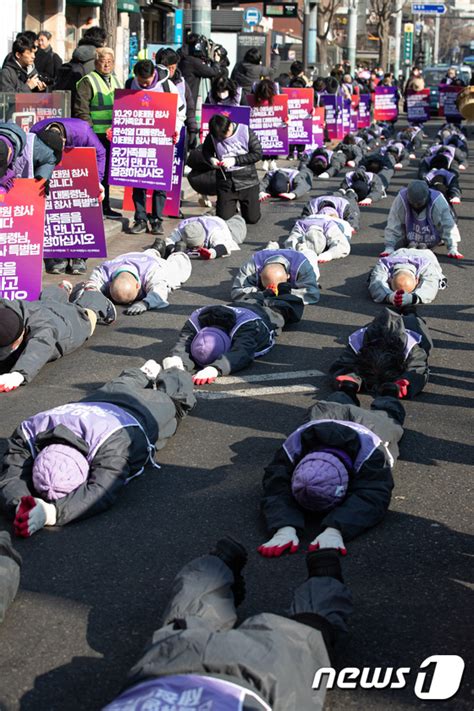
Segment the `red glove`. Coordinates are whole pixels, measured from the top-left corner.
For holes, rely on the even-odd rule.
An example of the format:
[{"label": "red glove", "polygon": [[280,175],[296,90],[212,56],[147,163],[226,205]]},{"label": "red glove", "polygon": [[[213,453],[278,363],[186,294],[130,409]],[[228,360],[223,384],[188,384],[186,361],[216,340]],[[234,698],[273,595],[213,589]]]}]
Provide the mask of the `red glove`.
[{"label": "red glove", "polygon": [[219,375],[219,371],[215,367],[211,366],[207,366],[199,371],[194,375],[192,376],[192,380],[195,385],[199,385],[210,384],[216,380]]},{"label": "red glove", "polygon": [[278,296],[278,285],[274,284],[270,284],[265,287],[265,291],[266,290],[272,291],[275,296]]},{"label": "red glove", "polygon": [[398,397],[401,399],[407,397],[408,393],[409,381],[405,379],[400,379],[396,381],[395,382],[399,389],[399,393]]},{"label": "red glove", "polygon": [[178,132],[175,131],[172,136],[172,141],[173,145],[176,145],[179,139],[179,135]]},{"label": "red glove", "polygon": [[357,387],[357,391],[361,390],[360,389],[360,385],[356,379],[349,375],[340,375],[336,377],[336,381],[337,381],[340,387],[341,387],[342,383],[347,382],[353,383]]},{"label": "red glove", "polygon": [[28,528],[28,522],[29,512],[36,506],[36,502],[33,496],[26,496],[22,497],[13,523],[14,531],[17,536],[25,537],[29,537]]},{"label": "red glove", "polygon": [[396,308],[401,308],[403,304],[403,300],[404,290],[400,289],[395,292],[394,303],[394,304]]},{"label": "red glove", "polygon": [[202,247],[201,247],[197,250],[201,259],[206,260],[214,259],[216,255],[215,250]]},{"label": "red glove", "polygon": [[105,134],[107,139],[107,140],[112,141],[113,135],[112,127],[109,127],[111,128],[107,129]]},{"label": "red glove", "polygon": [[295,529],[289,525],[278,530],[271,539],[257,548],[258,552],[263,556],[268,558],[279,557],[286,551],[292,554],[297,552],[299,547],[299,540]]},{"label": "red glove", "polygon": [[453,259],[464,259],[464,255],[458,252],[447,253],[447,257]]}]

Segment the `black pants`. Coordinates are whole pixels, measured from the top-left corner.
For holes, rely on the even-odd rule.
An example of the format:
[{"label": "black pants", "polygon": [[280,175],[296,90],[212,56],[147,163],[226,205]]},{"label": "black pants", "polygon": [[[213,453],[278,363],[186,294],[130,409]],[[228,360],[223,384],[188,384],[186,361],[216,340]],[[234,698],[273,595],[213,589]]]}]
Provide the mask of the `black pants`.
[{"label": "black pants", "polygon": [[240,203],[240,211],[242,216],[248,224],[255,224],[260,220],[261,212],[259,198],[259,188],[258,184],[242,190],[234,190],[230,181],[226,182],[217,182],[217,192],[216,215],[222,219],[227,220],[237,214],[237,203]]},{"label": "black pants", "polygon": [[[146,210],[146,199],[147,191],[143,188],[133,188],[133,193],[132,195],[135,208],[135,221],[147,221],[148,217]],[[151,219],[161,222],[166,199],[166,192],[161,190],[154,190],[152,196],[152,208]]]},{"label": "black pants", "polygon": [[103,210],[110,210],[110,189],[108,181],[109,179],[109,170],[110,162],[111,144],[105,134],[97,134],[97,137],[105,148],[106,154],[105,168],[104,177],[102,183],[104,190]]}]

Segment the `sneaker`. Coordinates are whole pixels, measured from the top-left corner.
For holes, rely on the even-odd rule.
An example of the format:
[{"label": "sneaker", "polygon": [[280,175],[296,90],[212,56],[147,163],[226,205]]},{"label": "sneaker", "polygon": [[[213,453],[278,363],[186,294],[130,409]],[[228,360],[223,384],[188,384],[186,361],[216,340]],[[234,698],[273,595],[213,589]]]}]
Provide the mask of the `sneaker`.
[{"label": "sneaker", "polygon": [[329,174],[326,172],[324,172],[317,176],[318,177],[325,180],[330,178]]},{"label": "sneaker", "polygon": [[179,240],[174,244],[173,249],[173,253],[182,252],[186,253],[188,249],[186,242],[183,240]]},{"label": "sneaker", "polygon": [[51,274],[64,274],[68,265],[68,259],[45,259],[45,269],[46,273]]},{"label": "sneaker", "polygon": [[273,171],[278,169],[276,160],[271,160],[269,164],[269,169]]},{"label": "sneaker", "polygon": [[164,227],[163,229],[162,221],[158,219],[153,219],[155,220],[150,220],[151,234],[155,235],[159,235],[164,234]]},{"label": "sneaker", "polygon": [[103,214],[104,218],[109,219],[120,219],[122,218],[122,214],[120,212],[112,210],[109,206],[109,208],[104,208],[103,210]]},{"label": "sneaker", "polygon": [[265,247],[265,249],[276,250],[280,249],[280,246],[278,242],[276,241],[272,241],[270,240]]},{"label": "sneaker", "polygon": [[69,266],[68,270],[71,274],[76,275],[84,274],[87,271],[86,260],[79,258],[69,260]]},{"label": "sneaker", "polygon": [[107,302],[107,310],[105,316],[102,318],[98,319],[99,322],[108,325],[112,324],[116,320],[117,316],[117,312],[116,308],[114,304],[111,300],[104,296]]},{"label": "sneaker", "polygon": [[73,287],[72,283],[67,280],[63,280],[58,284],[59,288],[62,288],[66,290],[69,296],[71,295],[73,288]]},{"label": "sneaker", "polygon": [[132,226],[129,231],[130,234],[139,235],[137,234],[142,234],[147,232],[147,221],[145,220],[135,220]]},{"label": "sneaker", "polygon": [[200,195],[198,201],[199,206],[208,208],[212,207],[212,204],[207,195]]},{"label": "sneaker", "polygon": [[143,366],[139,369],[144,373],[151,382],[155,382],[158,376],[161,371],[161,365],[152,359],[146,361]]},{"label": "sneaker", "polygon": [[218,540],[215,547],[209,553],[218,557],[231,569],[235,576],[239,575],[247,562],[248,556],[247,552],[244,546],[230,536],[227,536]]},{"label": "sneaker", "polygon": [[264,160],[262,163],[262,170],[266,172],[269,168],[269,162],[268,160]]},{"label": "sneaker", "polygon": [[331,577],[337,579],[342,583],[344,582],[341,569],[339,552],[335,549],[327,548],[309,552],[306,556],[306,564],[308,572],[308,578],[319,577]]},{"label": "sneaker", "polygon": [[159,256],[164,259],[165,258],[167,246],[165,242],[162,238],[157,237],[154,241],[152,246],[151,249],[153,249],[158,252]]}]

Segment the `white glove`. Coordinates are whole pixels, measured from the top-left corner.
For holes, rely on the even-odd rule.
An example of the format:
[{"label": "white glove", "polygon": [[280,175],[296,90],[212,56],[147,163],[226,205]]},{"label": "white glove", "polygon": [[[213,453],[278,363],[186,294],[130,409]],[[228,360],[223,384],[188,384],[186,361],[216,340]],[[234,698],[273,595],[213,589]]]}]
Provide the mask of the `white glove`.
[{"label": "white glove", "polygon": [[100,183],[99,184],[99,195],[98,199],[100,204],[104,199],[105,195],[105,190],[104,186]]},{"label": "white glove", "polygon": [[353,160],[348,160],[346,164],[347,166],[352,168],[355,167],[355,161]]},{"label": "white glove", "polygon": [[184,371],[185,370],[184,365],[182,359],[178,356],[170,356],[164,358],[162,363],[164,371],[173,368],[177,368]]},{"label": "white glove", "polygon": [[57,518],[57,513],[55,505],[48,503],[41,499],[34,496],[35,506],[22,516],[22,522],[18,518],[18,513],[21,503],[17,506],[17,516],[15,519],[15,527],[17,534],[27,538],[45,526],[55,526]]},{"label": "white glove", "polygon": [[393,305],[395,301],[396,293],[395,291],[391,291],[389,295],[387,297],[388,302]]},{"label": "white glove", "polygon": [[459,169],[460,171],[464,171],[466,170],[466,166],[462,164],[459,165]]},{"label": "white glove", "polygon": [[328,173],[329,172],[324,172],[317,176],[318,177],[322,179],[329,179],[330,177]]},{"label": "white glove", "polygon": [[271,196],[271,194],[267,192],[263,191],[262,190],[259,194],[259,202],[264,201],[270,198]]},{"label": "white glove", "polygon": [[460,198],[455,196],[456,197],[451,198],[449,202],[454,205],[457,205],[461,203],[461,199]]},{"label": "white glove", "polygon": [[299,540],[295,528],[291,526],[286,526],[279,529],[270,540],[258,547],[258,552],[265,557],[280,557],[284,551],[288,549],[291,554],[297,552],[299,545]]},{"label": "white glove", "polygon": [[234,167],[236,163],[236,158],[232,156],[227,156],[222,159],[221,164],[225,169],[228,169]]},{"label": "white glove", "polygon": [[359,205],[362,206],[368,206],[372,204],[372,199],[370,198],[366,198],[363,200],[359,201]]},{"label": "white glove", "polygon": [[346,555],[347,551],[340,531],[336,528],[328,527],[312,541],[309,547],[309,551],[328,548],[339,550],[342,555]]},{"label": "white glove", "polygon": [[18,388],[25,380],[24,376],[18,372],[12,372],[0,376],[0,392],[8,392]]},{"label": "white glove", "polygon": [[394,169],[399,170],[403,168],[403,164],[399,162],[398,162],[394,164]]},{"label": "white glove", "polygon": [[296,194],[292,192],[287,192],[289,193],[282,193],[278,196],[280,197],[288,200],[292,200],[296,199]]},{"label": "white glove", "polygon": [[215,381],[219,375],[219,371],[214,366],[208,366],[203,369],[197,372],[192,378],[194,384],[198,385],[209,384]]},{"label": "white glove", "polygon": [[143,366],[139,369],[146,375],[149,380],[155,381],[159,374],[161,370],[161,365],[152,359],[146,361]]},{"label": "white glove", "polygon": [[211,165],[215,168],[219,167],[220,163],[220,161],[215,157],[211,157],[210,160]]}]

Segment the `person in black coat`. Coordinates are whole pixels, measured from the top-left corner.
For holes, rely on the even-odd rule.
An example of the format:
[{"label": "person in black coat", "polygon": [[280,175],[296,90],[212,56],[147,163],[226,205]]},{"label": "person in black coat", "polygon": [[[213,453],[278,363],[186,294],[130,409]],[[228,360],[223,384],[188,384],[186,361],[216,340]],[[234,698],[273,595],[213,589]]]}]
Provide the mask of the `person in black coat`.
[{"label": "person in black coat", "polygon": [[38,49],[35,58],[35,67],[41,79],[49,89],[56,83],[62,63],[62,59],[58,54],[54,52],[50,42],[52,35],[50,32],[43,30],[38,33]]},{"label": "person in black coat", "polygon": [[17,93],[41,92],[46,90],[46,85],[40,78],[34,64],[35,60],[35,43],[25,35],[21,35],[13,42],[11,54],[7,58],[0,72],[0,92]]},{"label": "person in black coat", "polygon": [[277,73],[280,62],[280,58],[279,54],[275,49],[272,53],[270,68],[262,64],[262,56],[258,48],[250,48],[246,53],[242,61],[238,62],[235,66],[231,74],[231,78],[242,88],[246,95],[252,93],[254,84],[265,78],[272,79]]},{"label": "person in black coat", "polygon": [[201,37],[194,33],[192,33],[188,36],[186,44],[180,49],[181,57],[178,67],[183,77],[190,87],[194,105],[197,104],[201,79],[212,79],[225,72],[219,63],[219,57],[215,56],[211,59],[207,59],[207,53]]}]

